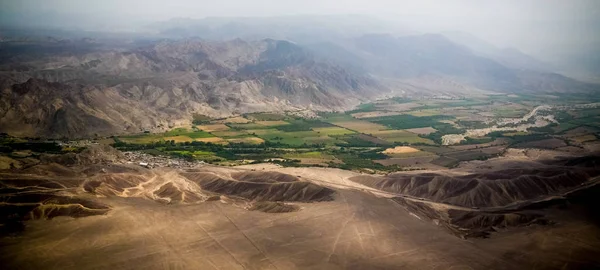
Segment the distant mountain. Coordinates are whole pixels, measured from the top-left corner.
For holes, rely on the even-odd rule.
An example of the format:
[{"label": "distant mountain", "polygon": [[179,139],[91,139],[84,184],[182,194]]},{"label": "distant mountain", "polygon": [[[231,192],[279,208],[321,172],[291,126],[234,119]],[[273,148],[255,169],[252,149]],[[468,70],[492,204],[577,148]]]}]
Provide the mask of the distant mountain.
[{"label": "distant mountain", "polygon": [[370,66],[376,73],[398,78],[410,78],[428,75],[441,75],[455,78],[482,88],[486,88],[490,90],[511,90],[512,84],[516,79],[514,73],[508,68],[492,60],[474,55],[471,51],[452,42],[440,35],[427,34],[416,36],[393,37],[389,35],[366,35],[353,40],[356,47],[370,54],[372,58],[367,60]]},{"label": "distant mountain", "polygon": [[202,19],[178,18],[147,25],[144,29],[161,37],[178,39],[185,38],[199,37],[212,40],[228,40],[236,38],[251,39],[269,38],[290,40],[299,43],[319,42],[351,37],[369,33],[392,33],[396,35],[403,35],[416,33],[401,25],[369,16],[361,15],[341,15],[303,15],[276,17],[210,17]]},{"label": "distant mountain", "polygon": [[[591,91],[599,89],[596,85],[583,83],[555,73],[544,71],[540,68],[523,68],[524,64],[529,66],[528,59],[535,63],[535,60],[515,50],[497,50],[490,45],[480,42],[474,46],[503,54],[503,61],[497,60],[493,57],[486,57],[465,46],[452,41],[443,35],[432,34],[405,36],[396,37],[388,34],[368,34],[356,38],[341,40],[336,43],[325,43],[325,45],[313,45],[308,47],[318,53],[331,58],[338,62],[375,75],[379,78],[390,78],[402,84],[409,82],[413,86],[417,86],[421,92],[446,92],[451,89],[455,89],[454,93],[458,95],[467,95],[475,89],[490,91],[515,93],[566,92]],[[441,82],[450,82],[447,86]]]},{"label": "distant mountain", "polygon": [[547,72],[552,72],[556,69],[551,65],[524,53],[514,48],[500,48],[477,37],[468,33],[456,31],[449,32],[444,32],[441,34],[453,42],[464,46],[470,49],[474,53],[483,57],[490,58],[510,68]]}]

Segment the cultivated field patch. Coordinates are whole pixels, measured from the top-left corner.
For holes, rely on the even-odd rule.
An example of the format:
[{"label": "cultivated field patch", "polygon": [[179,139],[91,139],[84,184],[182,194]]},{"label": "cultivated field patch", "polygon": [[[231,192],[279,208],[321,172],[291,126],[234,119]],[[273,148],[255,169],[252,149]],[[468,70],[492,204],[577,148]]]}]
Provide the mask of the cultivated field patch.
[{"label": "cultivated field patch", "polygon": [[418,128],[406,129],[406,131],[417,134],[421,134],[425,135],[436,132],[437,130],[431,127],[426,127],[422,128]]},{"label": "cultivated field patch", "polygon": [[329,136],[337,136],[350,134],[354,134],[355,132],[352,131],[344,128],[338,127],[325,127],[321,128],[313,128],[313,131],[322,134]]},{"label": "cultivated field patch", "polygon": [[377,131],[389,129],[385,126],[378,124],[366,121],[354,119],[355,120],[344,121],[340,121],[330,122],[333,124],[347,129],[356,131],[367,134],[371,134]]},{"label": "cultivated field patch", "polygon": [[435,144],[431,140],[424,138],[419,137],[417,134],[409,132],[402,130],[385,130],[381,131],[373,132],[372,135],[392,143],[408,143],[413,144],[417,143],[430,144]]},{"label": "cultivated field patch", "polygon": [[361,119],[364,118],[371,118],[385,116],[390,116],[402,114],[402,112],[386,111],[373,111],[369,112],[361,112],[350,114],[355,118]]},{"label": "cultivated field patch", "polygon": [[228,143],[223,138],[217,137],[208,137],[204,138],[196,138],[195,141],[203,142],[208,143],[215,143],[219,144]]},{"label": "cultivated field patch", "polygon": [[235,116],[237,117],[232,117],[217,121],[217,122],[222,123],[239,123],[237,124],[243,123],[247,123],[251,121],[241,116]]},{"label": "cultivated field patch", "polygon": [[164,141],[186,142],[190,142],[196,139],[201,138],[207,138],[214,137],[213,135],[204,131],[196,130],[191,131],[185,128],[177,128],[170,131],[163,133],[146,133],[142,134],[125,136],[119,137],[119,141],[120,140],[127,143],[138,144],[146,144]]},{"label": "cultivated field patch", "polygon": [[252,120],[263,121],[276,121],[283,120],[287,117],[285,115],[277,113],[249,113],[251,114],[246,114],[245,117]]},{"label": "cultivated field patch", "polygon": [[256,121],[255,123],[260,125],[269,127],[274,126],[288,125],[291,124],[287,122],[282,120],[271,120],[267,121]]},{"label": "cultivated field patch", "polygon": [[257,137],[244,137],[240,138],[236,138],[228,139],[226,141],[230,143],[238,143],[255,144],[260,144],[265,142],[266,141],[262,139]]},{"label": "cultivated field patch", "polygon": [[164,140],[167,141],[174,141],[175,143],[188,142],[194,141],[195,140],[187,136],[180,135],[178,136],[163,137]]},{"label": "cultivated field patch", "polygon": [[480,160],[486,159],[494,155],[499,154],[503,152],[505,148],[500,146],[494,146],[496,147],[491,147],[480,149],[476,149],[461,151],[454,152],[445,154],[445,156],[459,161]]},{"label": "cultivated field patch", "polygon": [[406,129],[419,128],[432,127],[438,129],[437,126],[440,126],[441,121],[448,120],[452,117],[443,115],[429,116],[417,117],[410,115],[397,115],[395,116],[391,116],[381,117],[369,119],[369,121],[383,125],[395,129]]},{"label": "cultivated field patch", "polygon": [[223,124],[209,124],[205,125],[201,125],[195,126],[200,130],[208,132],[221,131],[229,130],[230,129],[227,125]]},{"label": "cultivated field patch", "polygon": [[422,110],[415,110],[403,113],[406,114],[407,114],[418,117],[429,116],[433,116],[441,114],[439,113],[441,112],[437,109],[426,109]]},{"label": "cultivated field patch", "polygon": [[377,104],[376,108],[380,110],[387,111],[391,111],[402,112],[411,110],[418,107],[421,107],[422,105],[418,103],[411,103],[413,102],[405,103],[396,103],[388,102],[390,103],[385,103]]},{"label": "cultivated field patch", "polygon": [[517,132],[511,132],[503,133],[502,135],[507,137],[516,136],[521,136],[530,134],[527,132],[519,131]]},{"label": "cultivated field patch", "polygon": [[293,146],[300,146],[304,144],[333,143],[336,141],[335,139],[318,133],[313,131],[308,131],[286,132],[280,130],[274,129],[266,129],[264,130],[248,130],[247,132],[263,139],[270,142],[277,143],[285,144]]},{"label": "cultivated field patch", "polygon": [[249,123],[232,123],[228,124],[228,126],[235,130],[242,130],[261,129],[265,129],[270,127],[264,125],[260,125],[262,124],[247,122]]},{"label": "cultivated field patch", "polygon": [[234,137],[247,135],[247,133],[243,131],[233,131],[230,130],[226,131],[219,131],[211,132],[214,136],[221,137]]},{"label": "cultivated field patch", "polygon": [[324,152],[316,151],[311,151],[307,152],[300,152],[284,154],[284,158],[297,159],[304,158],[309,159],[330,160],[331,160],[335,159],[333,155],[322,153]]}]

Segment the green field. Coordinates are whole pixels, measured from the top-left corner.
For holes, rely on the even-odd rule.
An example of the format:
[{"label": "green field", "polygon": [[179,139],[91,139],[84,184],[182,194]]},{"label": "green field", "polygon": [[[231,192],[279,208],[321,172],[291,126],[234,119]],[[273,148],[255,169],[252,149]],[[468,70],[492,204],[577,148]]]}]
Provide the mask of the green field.
[{"label": "green field", "polygon": [[369,119],[369,121],[387,126],[394,129],[406,129],[428,127],[434,127],[441,124],[440,120],[453,119],[449,116],[440,115],[430,116],[424,116],[420,117],[411,115],[395,115],[393,116],[387,116],[372,118]]},{"label": "green field", "polygon": [[439,113],[441,112],[437,109],[426,109],[422,110],[414,110],[406,112],[406,114],[407,114],[418,117],[429,116],[433,116],[441,114]]},{"label": "green field", "polygon": [[333,160],[334,156],[332,155],[317,151],[311,151],[309,152],[302,152],[288,153],[283,155],[284,158],[298,159],[301,158],[310,159],[314,159]]},{"label": "green field", "polygon": [[246,132],[253,135],[263,139],[272,143],[293,146],[301,146],[305,144],[333,144],[336,140],[336,139],[323,134],[320,134],[312,130],[306,131],[287,132],[276,129],[261,129],[257,130],[247,130]]},{"label": "green field", "polygon": [[229,131],[215,131],[210,133],[214,135],[215,136],[225,138],[248,137],[246,136],[249,136],[246,132],[242,131],[233,131],[227,130]]},{"label": "green field", "polygon": [[241,130],[260,129],[267,129],[271,127],[264,125],[263,125],[256,123],[251,123],[228,123],[227,126],[228,126],[232,129],[237,130]]},{"label": "green field", "polygon": [[416,134],[409,132],[401,130],[384,130],[386,131],[381,131],[373,133],[372,135],[392,143],[400,143],[415,144],[419,143],[426,144],[435,144],[430,139],[422,138]]},{"label": "green field", "polygon": [[170,131],[163,133],[145,133],[136,135],[124,136],[117,137],[121,140],[125,142],[137,144],[145,144],[157,142],[162,141],[171,141],[180,142],[193,141],[196,139],[204,138],[208,138],[215,137],[211,134],[200,130],[192,130],[184,128],[177,128]]},{"label": "green field", "polygon": [[520,109],[521,110],[517,110],[510,108],[497,108],[493,110],[493,112],[496,117],[505,118],[517,118],[525,116],[529,111]]},{"label": "green field", "polygon": [[332,125],[328,123],[318,120],[292,119],[294,120],[288,120],[289,124],[289,125],[275,127],[278,129],[282,131],[288,132],[303,131],[310,131],[316,128],[328,127],[332,127]]},{"label": "green field", "polygon": [[162,135],[166,137],[175,136],[185,136],[189,137],[193,139],[200,138],[204,138],[213,137],[213,135],[207,132],[199,130],[194,130],[192,131],[188,129],[184,128],[178,128],[167,132]]},{"label": "green field", "polygon": [[324,127],[322,128],[313,128],[313,129],[315,132],[329,136],[339,136],[343,135],[354,134],[355,132],[344,128],[338,127]]},{"label": "green field", "polygon": [[428,109],[434,109],[454,107],[465,107],[480,106],[489,105],[491,101],[485,100],[466,99],[462,100],[433,100],[422,102],[423,106],[418,108],[423,110]]},{"label": "green field", "polygon": [[282,114],[274,113],[251,113],[245,115],[245,118],[252,120],[263,121],[277,121],[286,119],[286,116]]},{"label": "green field", "polygon": [[364,120],[360,120],[353,118],[349,115],[345,117],[339,116],[329,117],[325,120],[332,124],[349,130],[367,134],[370,134],[377,131],[389,129],[386,126],[376,123],[369,121]]}]

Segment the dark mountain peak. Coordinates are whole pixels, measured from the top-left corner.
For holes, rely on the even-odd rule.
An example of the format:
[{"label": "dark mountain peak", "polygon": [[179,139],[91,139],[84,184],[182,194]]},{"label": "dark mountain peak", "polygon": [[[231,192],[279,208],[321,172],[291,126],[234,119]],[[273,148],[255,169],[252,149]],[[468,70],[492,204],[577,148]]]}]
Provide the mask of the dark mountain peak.
[{"label": "dark mountain peak", "polygon": [[243,70],[244,73],[250,72],[252,73],[275,69],[283,69],[288,67],[295,66],[312,61],[314,61],[314,56],[306,50],[293,42],[282,40],[267,39],[263,41],[267,44],[267,49],[260,54],[259,62],[247,65]]},{"label": "dark mountain peak", "polygon": [[25,83],[16,84],[12,86],[13,91],[19,95],[24,95],[31,92],[34,93],[38,93],[52,91],[59,91],[63,88],[66,88],[66,85],[58,82],[51,82],[41,79],[33,78],[29,78]]},{"label": "dark mountain peak", "polygon": [[269,43],[269,46],[266,52],[273,56],[280,56],[285,55],[302,53],[306,53],[306,52],[303,48],[296,44],[292,42],[284,40],[273,40],[275,41]]}]

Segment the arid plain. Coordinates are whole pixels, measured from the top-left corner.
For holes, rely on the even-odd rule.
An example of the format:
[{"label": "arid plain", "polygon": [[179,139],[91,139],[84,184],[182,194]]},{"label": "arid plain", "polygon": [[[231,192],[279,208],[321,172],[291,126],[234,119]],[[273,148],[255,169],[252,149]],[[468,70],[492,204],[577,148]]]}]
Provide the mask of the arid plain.
[{"label": "arid plain", "polygon": [[[95,162],[68,167],[54,163],[36,165],[18,173],[2,172],[2,211],[5,218],[3,227],[5,235],[1,241],[1,259],[8,269],[344,269],[589,269],[599,266],[600,233],[597,216],[591,208],[600,190],[595,186],[600,170],[597,157],[563,159],[559,158],[531,161],[538,169],[516,169],[530,191],[537,184],[540,192],[528,193],[497,178],[498,187],[485,183],[478,184],[496,190],[512,190],[521,197],[508,204],[501,199],[486,201],[483,207],[477,199],[483,189],[452,184],[438,185],[431,178],[435,172],[417,171],[375,176],[329,168],[284,168],[276,165],[262,164],[229,168],[205,165],[182,169],[163,168],[147,169],[134,165],[105,162],[116,159],[108,152],[95,152]],[[501,171],[474,174],[459,168],[442,172],[445,183],[454,178],[483,182],[495,175],[502,179]],[[500,157],[480,162],[477,166],[506,163],[515,157]],[[554,177],[555,186],[540,186],[535,177]],[[555,173],[542,173],[543,166],[553,166]],[[15,222],[24,216],[29,214],[24,225]]]}]

